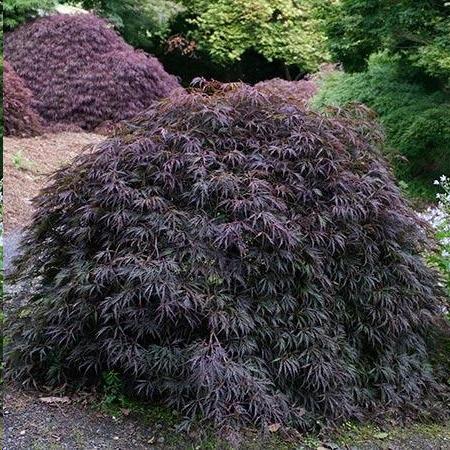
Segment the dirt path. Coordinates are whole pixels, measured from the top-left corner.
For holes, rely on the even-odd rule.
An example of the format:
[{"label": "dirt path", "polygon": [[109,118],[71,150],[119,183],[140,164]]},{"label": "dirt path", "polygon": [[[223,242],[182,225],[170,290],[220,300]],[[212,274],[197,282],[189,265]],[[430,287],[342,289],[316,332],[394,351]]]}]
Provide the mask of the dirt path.
[{"label": "dirt path", "polygon": [[6,274],[12,260],[16,254],[21,234],[21,228],[29,222],[32,214],[31,199],[37,195],[42,187],[46,184],[49,174],[68,163],[81,152],[85,146],[98,143],[104,140],[104,136],[91,133],[82,133],[65,132],[57,134],[51,134],[30,138],[18,138],[4,137],[4,228],[5,232],[4,241],[4,263]]},{"label": "dirt path", "polygon": [[101,142],[106,137],[90,133],[79,133],[66,132],[57,134],[52,134],[31,138],[16,138],[4,137],[4,226],[6,234],[21,227],[29,221],[32,212],[30,199],[37,195],[40,189],[44,186],[49,174],[70,161],[87,145]]}]

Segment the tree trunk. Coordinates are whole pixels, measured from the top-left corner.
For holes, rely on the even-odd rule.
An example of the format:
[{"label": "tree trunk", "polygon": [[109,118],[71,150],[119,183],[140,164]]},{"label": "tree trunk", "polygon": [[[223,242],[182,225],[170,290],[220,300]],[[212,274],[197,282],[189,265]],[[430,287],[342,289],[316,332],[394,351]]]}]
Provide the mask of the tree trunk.
[{"label": "tree trunk", "polygon": [[288,67],[284,62],[283,65],[285,74],[285,78],[289,81],[292,81],[292,78]]}]

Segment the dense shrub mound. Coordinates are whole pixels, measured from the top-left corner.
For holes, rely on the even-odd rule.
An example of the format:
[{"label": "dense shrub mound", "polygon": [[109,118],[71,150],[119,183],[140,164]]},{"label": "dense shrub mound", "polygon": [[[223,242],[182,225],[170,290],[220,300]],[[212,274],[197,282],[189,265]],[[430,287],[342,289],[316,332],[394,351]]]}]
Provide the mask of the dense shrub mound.
[{"label": "dense shrub mound", "polygon": [[314,96],[318,90],[315,82],[311,80],[306,80],[290,81],[278,78],[260,82],[254,86],[268,93],[272,93],[279,96],[284,96],[293,101],[296,98],[306,102]]},{"label": "dense shrub mound", "polygon": [[176,79],[166,73],[157,59],[134,49],[127,44],[102,20],[90,14],[68,15],[63,14],[42,18],[26,24],[5,36],[5,54],[15,69],[35,95],[37,109],[44,118],[52,122],[72,123],[90,131],[104,121],[118,121],[130,118],[150,106],[154,100],[166,96],[179,85]]},{"label": "dense shrub mound", "polygon": [[41,134],[44,128],[44,121],[33,108],[33,96],[31,91],[25,86],[23,81],[16,73],[9,63],[5,61],[3,71],[3,103],[4,125],[4,134],[7,136],[28,137]]},{"label": "dense shrub mound", "polygon": [[336,421],[403,406],[408,411],[442,395],[428,364],[426,337],[445,300],[434,271],[425,265],[420,252],[428,245],[422,225],[402,198],[378,149],[378,141],[370,124],[364,124],[348,115],[320,116],[295,103],[245,85],[233,84],[218,89],[205,86],[158,103],[89,154],[80,155],[73,165],[58,172],[36,201],[37,212],[24,240],[24,255],[17,264],[16,279],[34,286],[18,294],[25,305],[10,322],[12,345],[8,354],[9,375],[24,382],[79,386],[97,383],[105,371],[116,371],[140,397],[160,398],[190,417],[211,418],[221,429],[278,423],[310,428],[320,421]]}]

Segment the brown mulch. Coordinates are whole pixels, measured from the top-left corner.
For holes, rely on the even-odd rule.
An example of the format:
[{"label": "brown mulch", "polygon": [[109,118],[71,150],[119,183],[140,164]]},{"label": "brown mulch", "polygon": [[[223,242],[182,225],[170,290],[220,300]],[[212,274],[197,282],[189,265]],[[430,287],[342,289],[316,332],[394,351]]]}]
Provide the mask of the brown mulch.
[{"label": "brown mulch", "polygon": [[86,145],[99,143],[106,137],[91,133],[62,132],[58,134],[51,134],[30,138],[20,138],[4,137],[4,227],[6,233],[21,228],[28,223],[32,213],[30,200],[39,193],[39,191],[45,184],[49,174],[71,161]]}]

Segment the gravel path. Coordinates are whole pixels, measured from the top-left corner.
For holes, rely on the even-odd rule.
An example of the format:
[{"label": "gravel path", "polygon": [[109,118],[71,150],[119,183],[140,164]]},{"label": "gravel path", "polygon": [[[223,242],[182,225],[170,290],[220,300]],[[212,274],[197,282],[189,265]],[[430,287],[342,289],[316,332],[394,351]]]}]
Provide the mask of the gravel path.
[{"label": "gravel path", "polygon": [[[5,429],[2,450],[95,450],[99,449],[122,450],[222,450],[228,448],[214,440],[200,441],[176,430],[175,425],[168,426],[163,419],[159,420],[146,421],[141,417],[131,415],[127,417],[122,416],[115,418],[96,411],[91,403],[85,405],[79,400],[75,402],[48,404],[40,400],[40,395],[36,393],[26,393],[9,386],[4,397],[4,425]],[[268,442],[263,442],[253,434],[246,438],[242,444],[242,450],[450,450],[450,423],[447,428],[443,425],[405,430],[398,428],[388,433],[381,439],[377,438],[377,433],[370,435],[355,435],[354,440],[347,437],[345,443],[338,444],[334,442],[299,438],[286,441],[276,436]]]},{"label": "gravel path", "polygon": [[78,404],[47,404],[40,401],[38,396],[29,394],[9,388],[4,396],[4,424],[5,428],[3,450],[55,450],[59,449],[82,450],[107,449],[134,450],[161,448],[163,438],[158,435],[158,426],[152,428],[132,419],[124,418],[115,419],[88,409]]}]

